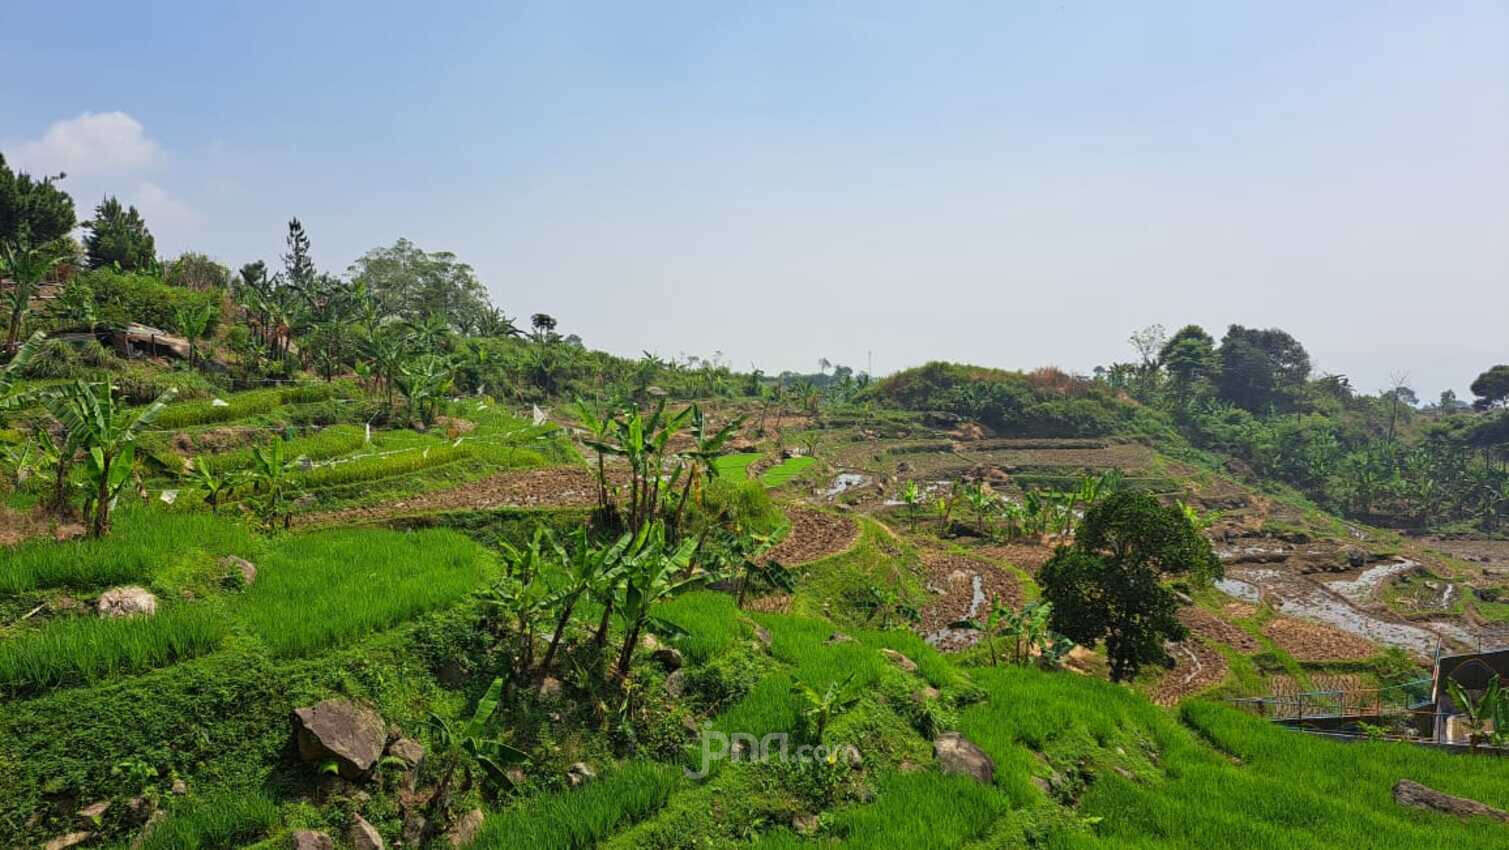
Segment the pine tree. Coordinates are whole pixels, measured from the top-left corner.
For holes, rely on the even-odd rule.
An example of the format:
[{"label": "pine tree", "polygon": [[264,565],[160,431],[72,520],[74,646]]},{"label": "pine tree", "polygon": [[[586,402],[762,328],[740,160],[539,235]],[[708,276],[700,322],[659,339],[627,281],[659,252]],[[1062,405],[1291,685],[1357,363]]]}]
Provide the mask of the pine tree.
[{"label": "pine tree", "polygon": [[151,269],[156,263],[155,242],[142,217],[135,207],[124,208],[114,196],[107,196],[96,208],[94,219],[82,225],[87,232],[85,239],[85,251],[89,268],[117,265],[124,271],[133,271]]}]

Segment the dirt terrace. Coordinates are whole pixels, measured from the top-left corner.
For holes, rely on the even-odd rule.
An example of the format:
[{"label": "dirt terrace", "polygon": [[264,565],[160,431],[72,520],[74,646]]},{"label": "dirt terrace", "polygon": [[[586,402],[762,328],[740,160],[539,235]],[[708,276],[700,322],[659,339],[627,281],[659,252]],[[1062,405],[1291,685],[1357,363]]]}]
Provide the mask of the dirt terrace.
[{"label": "dirt terrace", "polygon": [[923,555],[924,585],[935,597],[921,612],[921,628],[930,643],[944,650],[957,650],[967,648],[979,640],[979,631],[949,628],[951,624],[964,619],[974,619],[983,623],[994,599],[999,598],[1016,608],[1022,604],[1022,591],[1016,578],[1006,570],[993,564],[955,554],[929,553]]},{"label": "dirt terrace", "polygon": [[1175,661],[1175,666],[1159,680],[1150,697],[1159,706],[1172,706],[1190,695],[1220,683],[1226,677],[1229,667],[1224,657],[1217,651],[1198,639],[1168,644],[1167,649]]},{"label": "dirt terrace", "polygon": [[1180,621],[1193,634],[1206,639],[1229,646],[1243,652],[1251,653],[1260,651],[1261,645],[1257,639],[1249,633],[1206,610],[1192,607],[1187,607],[1180,610],[1178,616]]},{"label": "dirt terrace", "polygon": [[853,545],[858,536],[858,526],[849,518],[803,507],[793,506],[787,508],[786,512],[791,521],[791,529],[785,538],[770,551],[768,557],[785,565],[793,565],[815,561],[846,550]]},{"label": "dirt terrace", "polygon": [[539,469],[511,470],[453,488],[425,493],[390,502],[295,517],[295,524],[302,526],[359,524],[385,521],[399,517],[438,512],[468,510],[488,510],[508,507],[529,508],[558,507],[590,507],[596,504],[596,478],[582,466],[563,466]]},{"label": "dirt terrace", "polygon": [[1287,618],[1277,618],[1266,624],[1262,630],[1264,635],[1297,660],[1305,662],[1344,660],[1365,660],[1375,655],[1379,649],[1373,644],[1352,634],[1318,623]]}]

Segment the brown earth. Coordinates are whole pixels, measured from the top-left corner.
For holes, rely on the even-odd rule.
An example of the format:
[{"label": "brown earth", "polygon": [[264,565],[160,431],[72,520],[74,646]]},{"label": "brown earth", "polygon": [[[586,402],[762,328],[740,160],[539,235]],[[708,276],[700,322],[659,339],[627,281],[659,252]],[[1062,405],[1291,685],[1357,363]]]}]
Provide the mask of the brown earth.
[{"label": "brown earth", "polygon": [[1250,653],[1259,651],[1261,646],[1257,639],[1242,629],[1220,618],[1211,612],[1200,608],[1187,607],[1180,610],[1178,615],[1180,622],[1186,626],[1191,633],[1211,641],[1224,644],[1240,651]]},{"label": "brown earth", "polygon": [[1218,652],[1201,641],[1194,640],[1168,644],[1168,651],[1175,660],[1175,666],[1161,678],[1152,693],[1152,700],[1161,707],[1174,705],[1187,696],[1217,684],[1224,678],[1229,668],[1225,658]]},{"label": "brown earth", "polygon": [[785,510],[791,521],[791,529],[784,539],[771,550],[767,557],[786,565],[807,563],[844,551],[853,545],[858,536],[858,527],[852,519],[808,508],[792,506]]},{"label": "brown earth", "polygon": [[[1016,578],[1007,570],[990,563],[958,555],[943,553],[927,553],[923,555],[924,584],[935,596],[921,611],[921,628],[925,635],[943,634],[951,624],[969,616],[974,597],[974,576],[979,575],[985,600],[973,613],[982,622],[995,599],[999,598],[1015,608],[1022,603],[1022,592]],[[961,649],[973,644],[978,637],[978,632],[950,633],[937,643],[940,649]]]},{"label": "brown earth", "polygon": [[1053,547],[1027,543],[1012,543],[1007,544],[983,547],[978,551],[989,557],[1009,563],[1035,576],[1042,566],[1053,554]]},{"label": "brown earth", "polygon": [[596,479],[585,467],[561,466],[540,469],[510,470],[454,488],[430,492],[399,500],[376,505],[296,516],[295,523],[302,526],[355,524],[377,522],[417,514],[461,510],[485,510],[509,507],[531,508],[542,507],[590,507],[596,504]]},{"label": "brown earth", "polygon": [[40,511],[23,511],[0,505],[0,545],[13,545],[34,537],[39,537],[48,533],[53,521],[50,515]]},{"label": "brown earth", "polygon": [[1361,638],[1322,624],[1287,618],[1277,618],[1266,624],[1262,630],[1264,635],[1299,661],[1362,660],[1373,657],[1377,652],[1377,647]]}]

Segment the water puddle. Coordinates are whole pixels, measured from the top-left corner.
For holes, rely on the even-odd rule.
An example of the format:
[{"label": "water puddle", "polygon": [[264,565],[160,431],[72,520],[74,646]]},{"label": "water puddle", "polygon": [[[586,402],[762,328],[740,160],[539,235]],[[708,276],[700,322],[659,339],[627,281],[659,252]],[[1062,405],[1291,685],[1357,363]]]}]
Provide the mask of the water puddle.
[{"label": "water puddle", "polygon": [[871,480],[869,476],[856,473],[841,473],[835,477],[832,485],[823,493],[826,498],[832,499],[850,490],[867,485]]},{"label": "water puddle", "polygon": [[[1217,583],[1219,589],[1249,603],[1267,599],[1282,614],[1320,622],[1377,643],[1400,647],[1427,658],[1434,652],[1440,638],[1439,632],[1416,625],[1384,619],[1353,607],[1347,595],[1335,596],[1315,583],[1270,569],[1228,569],[1228,577]],[[1329,584],[1342,584],[1352,593],[1368,593],[1402,566],[1411,569],[1414,565],[1386,564],[1366,571],[1357,579]]]},{"label": "water puddle", "polygon": [[[935,647],[947,646],[961,648],[970,646],[979,640],[980,634],[977,630],[944,627],[925,636],[926,642]],[[982,576],[974,573],[971,577],[971,600],[967,612],[959,619],[976,620],[987,602]]]},{"label": "water puddle", "polygon": [[1363,604],[1372,600],[1377,590],[1391,579],[1415,569],[1420,565],[1407,559],[1401,561],[1380,564],[1366,569],[1355,579],[1326,581],[1328,587],[1354,603]]}]

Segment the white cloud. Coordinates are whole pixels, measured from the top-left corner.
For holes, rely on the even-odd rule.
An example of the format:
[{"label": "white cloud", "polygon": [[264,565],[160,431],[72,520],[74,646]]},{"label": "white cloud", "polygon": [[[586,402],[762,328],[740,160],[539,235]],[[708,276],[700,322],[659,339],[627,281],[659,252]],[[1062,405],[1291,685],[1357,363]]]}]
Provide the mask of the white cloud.
[{"label": "white cloud", "polygon": [[[143,181],[129,201],[138,208],[157,240],[159,251],[182,249],[193,238],[201,234],[207,221],[206,215],[151,181]],[[127,201],[127,196],[122,196],[122,201]]]},{"label": "white cloud", "polygon": [[23,143],[16,150],[15,163],[33,174],[54,174],[61,171],[79,177],[118,177],[136,173],[157,163],[162,157],[161,147],[147,136],[141,123],[126,113],[118,112],[85,113],[75,118],[52,123],[40,139]]}]

